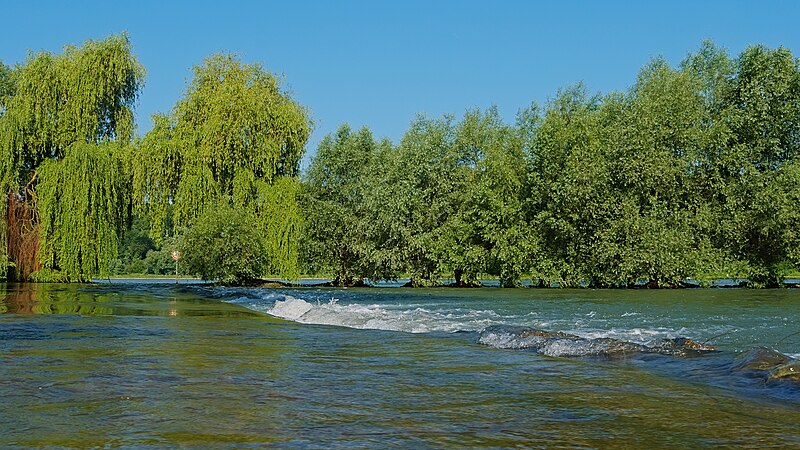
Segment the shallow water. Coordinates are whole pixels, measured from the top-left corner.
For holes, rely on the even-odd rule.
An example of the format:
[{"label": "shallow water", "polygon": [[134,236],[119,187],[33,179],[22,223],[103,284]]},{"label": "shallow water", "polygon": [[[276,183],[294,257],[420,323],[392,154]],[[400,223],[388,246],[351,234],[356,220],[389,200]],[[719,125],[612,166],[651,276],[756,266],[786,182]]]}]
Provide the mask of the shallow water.
[{"label": "shallow water", "polygon": [[[0,285],[0,336],[0,447],[186,446],[316,448],[562,447],[575,448],[660,448],[724,446],[800,446],[800,389],[795,381],[767,381],[764,372],[737,369],[744,352],[762,345],[793,356],[800,354],[797,316],[800,294],[797,290],[763,291],[729,290],[637,291],[454,289],[238,289],[193,285],[123,283],[112,285]],[[558,357],[522,349],[504,349],[478,343],[481,329],[499,325],[519,325],[574,334],[586,338],[614,338],[650,346],[665,338],[688,337],[700,342],[711,339],[719,351],[694,357],[645,354]]]}]

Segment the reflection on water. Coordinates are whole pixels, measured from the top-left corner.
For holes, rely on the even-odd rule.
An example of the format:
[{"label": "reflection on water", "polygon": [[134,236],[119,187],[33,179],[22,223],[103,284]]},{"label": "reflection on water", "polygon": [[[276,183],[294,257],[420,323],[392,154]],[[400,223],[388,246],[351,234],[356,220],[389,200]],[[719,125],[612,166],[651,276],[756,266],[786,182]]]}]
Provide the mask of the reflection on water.
[{"label": "reflection on water", "polygon": [[185,287],[166,284],[120,285],[83,285],[19,283],[0,284],[0,313],[25,314],[74,314],[90,316],[108,316],[112,315],[131,316],[223,316],[260,315],[255,312],[232,304],[216,302],[184,293]]},{"label": "reflection on water", "polygon": [[[749,374],[732,370],[757,335],[775,341],[795,326],[775,319],[795,314],[796,298],[754,298],[745,291],[709,302],[672,299],[673,306],[647,294],[609,293],[602,301],[588,293],[497,291],[476,291],[410,290],[388,292],[371,290],[237,290],[209,287],[154,285],[94,286],[56,285],[0,285],[0,342],[0,447],[173,447],[177,446],[326,448],[551,447],[638,448],[757,447],[800,446],[800,394],[788,382],[770,385]],[[605,329],[632,340],[634,329],[653,329],[664,335],[679,333],[702,339],[718,334],[721,325],[753,328],[752,334],[733,334],[720,339],[720,353],[696,358],[648,355],[618,360],[552,357],[524,351],[492,348],[478,344],[477,326],[491,321],[552,328],[592,336]],[[272,309],[287,293],[324,306],[311,316],[322,321],[421,330],[413,322],[425,321],[426,333],[307,324],[276,319],[240,305]],[[450,332],[454,322],[466,332]],[[786,351],[797,344],[785,341]]]}]

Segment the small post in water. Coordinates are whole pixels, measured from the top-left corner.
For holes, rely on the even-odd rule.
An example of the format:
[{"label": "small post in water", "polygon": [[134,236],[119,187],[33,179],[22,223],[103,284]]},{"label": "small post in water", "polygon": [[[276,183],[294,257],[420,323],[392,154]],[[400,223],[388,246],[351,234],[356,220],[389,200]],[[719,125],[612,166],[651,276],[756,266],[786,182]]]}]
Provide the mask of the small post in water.
[{"label": "small post in water", "polygon": [[172,259],[175,261],[175,268],[176,284],[178,284],[179,280],[178,263],[182,255],[180,251],[178,249],[174,249],[171,254]]}]

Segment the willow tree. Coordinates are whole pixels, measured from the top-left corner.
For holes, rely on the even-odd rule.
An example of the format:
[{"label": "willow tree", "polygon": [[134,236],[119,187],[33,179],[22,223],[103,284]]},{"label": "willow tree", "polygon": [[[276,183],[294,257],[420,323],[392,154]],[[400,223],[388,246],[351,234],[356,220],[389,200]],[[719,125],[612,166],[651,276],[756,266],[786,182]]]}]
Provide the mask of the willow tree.
[{"label": "willow tree", "polygon": [[369,254],[366,250],[366,234],[363,229],[370,226],[364,202],[367,186],[366,181],[372,169],[371,163],[378,150],[378,145],[367,127],[355,132],[347,125],[341,125],[336,133],[323,137],[304,180],[303,204],[306,218],[305,237],[305,253],[310,262],[334,276],[333,284],[345,286],[359,284],[366,277],[375,275],[369,271],[370,261]]},{"label": "willow tree", "polygon": [[[96,220],[86,215],[90,209],[101,215],[118,216],[117,212],[126,208],[124,195],[120,195],[118,183],[124,183],[124,174],[116,170],[98,172],[98,168],[121,167],[119,147],[98,144],[114,142],[121,145],[130,143],[134,129],[133,108],[143,81],[144,69],[133,55],[128,37],[124,34],[97,41],[89,40],[80,47],[66,46],[62,55],[44,52],[30,54],[24,63],[15,68],[12,75],[13,92],[4,99],[5,114],[0,117],[0,158],[3,170],[0,185],[8,201],[3,201],[4,232],[2,245],[15,278],[23,279],[43,266],[51,271],[61,272],[64,279],[81,280],[105,271],[110,255],[115,254],[122,223],[118,220]],[[41,218],[47,218],[48,227],[53,224],[63,224],[40,231]],[[41,195],[40,189],[47,189],[49,194]],[[113,174],[121,180],[109,180]],[[70,241],[70,245],[59,244]]]},{"label": "willow tree", "polygon": [[[545,106],[542,119],[532,112],[528,114],[527,127],[535,130],[529,144],[528,155],[530,164],[526,190],[529,194],[524,206],[528,221],[534,229],[536,242],[540,245],[538,257],[533,261],[532,274],[546,285],[556,282],[561,286],[578,286],[584,279],[599,285],[595,274],[600,253],[596,247],[602,231],[606,229],[615,205],[609,187],[611,181],[609,167],[610,163],[605,153],[605,123],[599,111],[604,103],[602,98],[589,96],[583,84],[562,91]],[[615,102],[610,98],[609,105]]]},{"label": "willow tree", "polygon": [[523,135],[520,127],[514,127],[503,123],[497,108],[493,107],[483,112],[477,110],[468,112],[458,124],[454,148],[458,158],[454,170],[465,171],[458,180],[460,184],[453,194],[454,201],[458,203],[457,212],[448,217],[448,223],[456,224],[453,235],[455,243],[452,248],[461,250],[450,253],[448,260],[452,266],[456,285],[476,285],[478,273],[486,273],[500,278],[501,286],[508,287],[519,285],[522,274],[530,272],[530,262],[534,245],[531,228],[525,220],[523,205],[523,186],[528,174],[523,151]]},{"label": "willow tree", "polygon": [[703,274],[714,260],[714,253],[709,237],[712,222],[707,202],[696,187],[699,175],[698,162],[713,139],[714,129],[710,127],[702,91],[703,85],[688,72],[671,69],[664,60],[657,58],[643,68],[611,130],[617,144],[608,148],[609,159],[618,163],[611,166],[612,186],[618,205],[614,220],[605,234],[616,251],[614,273],[630,286],[637,280],[647,280],[649,286],[678,285],[688,277]]},{"label": "willow tree", "polygon": [[[134,196],[136,206],[151,216],[156,239],[174,230],[164,229],[170,213],[177,228],[189,228],[207,209],[223,203],[246,210],[261,229],[270,258],[267,270],[286,278],[297,278],[297,244],[301,218],[296,197],[299,185],[297,178],[299,162],[311,129],[311,124],[306,110],[281,88],[280,80],[257,64],[244,64],[228,53],[211,56],[194,69],[194,78],[169,117],[157,116],[153,130],[143,139],[135,158],[138,163],[133,166]],[[203,250],[187,248],[186,252]]]},{"label": "willow tree", "polygon": [[774,287],[781,286],[784,277],[792,270],[792,262],[797,265],[800,246],[800,216],[797,206],[800,183],[797,166],[800,153],[800,62],[787,48],[769,49],[762,46],[753,46],[744,50],[736,61],[736,74],[731,77],[722,94],[724,101],[723,116],[732,133],[725,153],[726,170],[722,173],[724,194],[722,229],[723,244],[734,256],[747,261],[749,279],[753,284]]},{"label": "willow tree", "polygon": [[444,261],[447,248],[451,243],[444,225],[457,206],[453,201],[453,194],[459,186],[459,172],[455,170],[457,156],[453,151],[455,136],[455,127],[451,116],[433,120],[420,115],[411,125],[396,148],[376,155],[375,169],[368,179],[364,206],[374,224],[368,229],[367,237],[375,246],[370,252],[374,264],[387,274],[392,272],[408,274],[411,286],[426,286],[434,284],[444,269]]}]

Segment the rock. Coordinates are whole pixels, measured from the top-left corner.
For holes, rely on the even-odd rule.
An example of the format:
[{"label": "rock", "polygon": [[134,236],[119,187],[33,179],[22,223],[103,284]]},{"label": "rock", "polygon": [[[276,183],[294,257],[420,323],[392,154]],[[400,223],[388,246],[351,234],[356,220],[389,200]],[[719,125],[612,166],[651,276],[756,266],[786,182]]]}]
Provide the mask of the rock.
[{"label": "rock", "polygon": [[793,361],[775,367],[768,375],[768,380],[788,380],[796,382],[800,381],[800,361],[792,360]]},{"label": "rock", "polygon": [[788,363],[790,359],[788,356],[766,347],[759,347],[753,349],[742,356],[742,361],[734,367],[739,370],[757,370],[768,371],[778,366]]},{"label": "rock", "polygon": [[711,351],[715,351],[715,347],[699,343],[687,338],[667,339],[658,345],[650,347],[645,345],[612,338],[584,338],[570,333],[548,331],[528,327],[499,325],[485,328],[480,334],[479,343],[497,348],[514,349],[525,349],[550,356],[565,357],[599,356],[612,358],[617,357],[623,357],[638,353],[654,353],[678,356],[696,356]]},{"label": "rock", "polygon": [[679,337],[681,338],[663,339],[661,343],[649,348],[650,352],[684,357],[699,356],[705,353],[716,351],[716,347],[715,346],[697,342],[689,338]]}]

